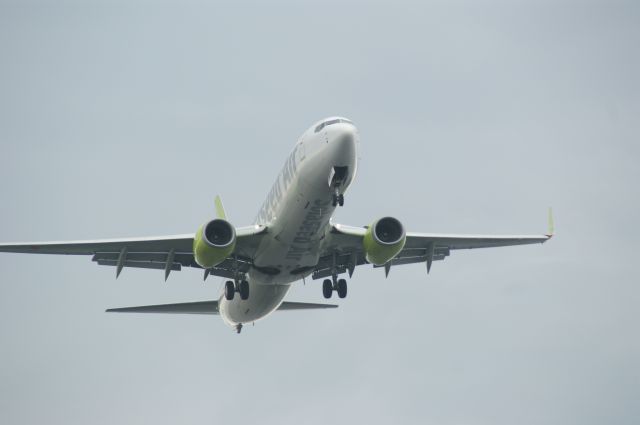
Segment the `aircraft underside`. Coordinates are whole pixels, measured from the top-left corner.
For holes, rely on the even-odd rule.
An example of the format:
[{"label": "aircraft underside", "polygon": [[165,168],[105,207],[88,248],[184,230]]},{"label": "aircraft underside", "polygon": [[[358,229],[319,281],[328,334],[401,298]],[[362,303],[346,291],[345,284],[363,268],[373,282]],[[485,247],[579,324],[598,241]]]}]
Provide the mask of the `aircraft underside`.
[{"label": "aircraft underside", "polygon": [[276,311],[336,308],[333,304],[304,303],[284,301],[291,284],[302,279],[322,280],[322,294],[327,300],[335,293],[341,298],[347,297],[347,281],[342,275],[352,276],[356,267],[367,265],[383,268],[386,277],[392,267],[418,263],[425,264],[428,274],[434,261],[442,261],[456,250],[545,243],[553,234],[552,216],[549,210],[549,231],[544,235],[465,235],[406,232],[401,222],[393,217],[381,217],[366,226],[349,226],[333,223],[331,218],[336,208],[345,204],[345,193],[356,175],[359,139],[357,129],[349,119],[334,117],[320,121],[305,131],[290,154],[262,206],[253,225],[238,228],[230,223],[219,197],[215,201],[215,218],[205,223],[194,233],[168,236],[60,242],[11,243],[0,244],[0,252],[76,255],[90,256],[97,265],[115,267],[116,279],[126,267],[162,270],[166,281],[171,273],[185,267],[199,269],[204,272],[204,280],[214,275],[225,279],[224,291],[219,299],[186,303],[127,307],[106,310],[112,312],[183,314],[220,314],[225,322],[240,332],[243,324],[257,321]]}]

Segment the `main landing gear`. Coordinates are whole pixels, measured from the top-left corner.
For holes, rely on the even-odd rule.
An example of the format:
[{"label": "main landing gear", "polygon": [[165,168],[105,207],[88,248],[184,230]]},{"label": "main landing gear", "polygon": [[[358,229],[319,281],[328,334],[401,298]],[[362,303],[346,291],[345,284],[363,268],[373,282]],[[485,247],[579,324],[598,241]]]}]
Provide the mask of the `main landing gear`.
[{"label": "main landing gear", "polygon": [[347,283],[345,279],[338,279],[335,275],[332,280],[326,278],[323,282],[323,296],[327,299],[331,298],[332,294],[334,290],[338,293],[339,298],[345,298],[347,294]]},{"label": "main landing gear", "polygon": [[249,297],[249,284],[247,280],[240,280],[238,281],[226,281],[225,286],[225,298],[228,300],[233,300],[235,293],[238,292],[242,300],[247,300]]}]

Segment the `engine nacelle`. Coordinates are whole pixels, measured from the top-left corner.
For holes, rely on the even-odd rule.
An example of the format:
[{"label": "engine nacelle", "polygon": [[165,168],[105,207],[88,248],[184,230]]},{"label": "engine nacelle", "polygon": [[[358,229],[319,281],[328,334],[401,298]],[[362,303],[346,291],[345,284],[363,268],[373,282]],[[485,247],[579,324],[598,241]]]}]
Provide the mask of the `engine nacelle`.
[{"label": "engine nacelle", "polygon": [[406,234],[403,226],[398,220],[392,217],[384,217],[374,222],[367,230],[363,239],[363,246],[367,262],[380,266],[385,264],[394,258],[404,247],[406,240]]},{"label": "engine nacelle", "polygon": [[222,219],[214,219],[205,224],[198,229],[194,238],[193,247],[194,258],[197,264],[204,268],[211,268],[221,263],[232,254],[235,248],[236,240],[235,228],[228,222]]}]

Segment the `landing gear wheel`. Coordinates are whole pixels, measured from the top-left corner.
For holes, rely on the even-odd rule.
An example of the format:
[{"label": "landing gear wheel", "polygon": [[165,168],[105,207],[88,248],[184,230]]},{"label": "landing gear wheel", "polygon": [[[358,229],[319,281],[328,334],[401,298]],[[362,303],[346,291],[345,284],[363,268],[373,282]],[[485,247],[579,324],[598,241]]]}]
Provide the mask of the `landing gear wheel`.
[{"label": "landing gear wheel", "polygon": [[239,290],[240,296],[242,300],[247,300],[249,297],[249,285],[248,281],[244,280],[242,280],[239,284]]},{"label": "landing gear wheel", "polygon": [[327,279],[326,278],[323,282],[323,289],[322,287],[324,299],[325,298],[327,299],[331,298],[333,290],[333,285],[331,280]]},{"label": "landing gear wheel", "polygon": [[225,284],[225,296],[226,300],[233,300],[235,292],[235,286],[233,281],[227,281]]},{"label": "landing gear wheel", "polygon": [[338,206],[336,205],[343,206],[344,204],[344,195],[339,193],[336,191],[337,192],[333,194],[332,199],[332,206],[334,207]]},{"label": "landing gear wheel", "polygon": [[345,279],[339,279],[337,282],[337,291],[339,298],[345,298],[347,294],[347,283]]}]

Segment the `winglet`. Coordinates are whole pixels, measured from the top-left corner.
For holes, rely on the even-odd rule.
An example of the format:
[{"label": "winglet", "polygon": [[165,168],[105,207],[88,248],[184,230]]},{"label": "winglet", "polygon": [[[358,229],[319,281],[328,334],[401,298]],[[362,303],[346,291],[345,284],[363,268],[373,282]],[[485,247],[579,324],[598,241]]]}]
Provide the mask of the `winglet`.
[{"label": "winglet", "polygon": [[220,196],[216,196],[215,201],[216,217],[220,219],[226,219],[226,214]]},{"label": "winglet", "polygon": [[548,230],[546,236],[550,238],[553,237],[555,229],[554,227],[554,223],[552,209],[553,208],[549,207],[548,212]]}]

